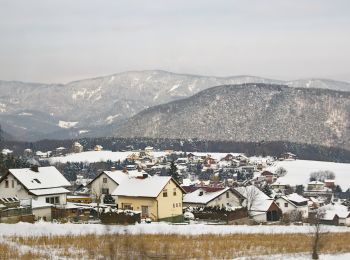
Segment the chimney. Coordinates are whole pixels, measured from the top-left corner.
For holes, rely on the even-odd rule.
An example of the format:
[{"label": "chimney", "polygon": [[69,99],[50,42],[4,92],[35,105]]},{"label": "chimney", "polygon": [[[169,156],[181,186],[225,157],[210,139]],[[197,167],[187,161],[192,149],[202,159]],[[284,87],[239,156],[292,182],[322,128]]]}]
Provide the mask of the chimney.
[{"label": "chimney", "polygon": [[117,170],[116,169],[113,165],[113,167],[111,167],[111,171],[113,172]]},{"label": "chimney", "polygon": [[31,168],[31,171],[35,172],[39,172],[38,165],[31,165],[30,170]]},{"label": "chimney", "polygon": [[124,167],[122,171],[122,172],[127,173],[128,171],[126,167]]}]

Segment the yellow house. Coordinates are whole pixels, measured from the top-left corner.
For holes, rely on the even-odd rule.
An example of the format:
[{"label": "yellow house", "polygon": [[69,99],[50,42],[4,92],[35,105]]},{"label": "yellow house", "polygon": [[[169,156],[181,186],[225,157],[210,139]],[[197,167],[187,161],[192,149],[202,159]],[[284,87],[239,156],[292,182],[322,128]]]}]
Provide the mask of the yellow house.
[{"label": "yellow house", "polygon": [[178,221],[182,219],[182,206],[184,190],[180,186],[179,184],[170,177],[164,176],[146,176],[142,178],[129,178],[116,188],[112,195],[118,197],[118,209],[131,209],[136,211],[140,211],[143,218],[150,218],[154,221]]}]

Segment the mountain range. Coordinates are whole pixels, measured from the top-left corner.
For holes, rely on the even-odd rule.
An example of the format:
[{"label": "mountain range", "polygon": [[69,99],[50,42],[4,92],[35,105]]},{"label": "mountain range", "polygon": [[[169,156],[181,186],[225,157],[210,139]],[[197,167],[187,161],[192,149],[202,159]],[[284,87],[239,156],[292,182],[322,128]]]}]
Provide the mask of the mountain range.
[{"label": "mountain range", "polygon": [[256,84],[250,83],[248,84],[219,86],[208,89],[188,98],[149,108],[131,118],[127,122],[120,126],[117,132],[119,137],[143,137],[154,138],[218,140],[227,140],[241,142],[250,142],[281,141],[350,149],[350,92],[346,92],[324,89],[291,88],[283,85],[267,84]]},{"label": "mountain range", "polygon": [[323,79],[307,79],[291,81],[283,81],[251,76],[220,77],[179,74],[157,70],[151,71],[134,71],[72,82],[65,84],[52,84],[30,83],[11,81],[0,81],[0,123],[5,132],[10,133],[15,140],[33,141],[43,139],[61,139],[85,137],[108,136],[119,134],[118,129],[127,129],[133,117],[144,110],[149,112],[149,108],[170,102],[185,99],[211,87],[223,85],[240,85],[249,92],[250,85],[242,85],[246,83],[259,83],[283,85],[296,88],[321,88],[347,92],[350,91],[350,83]]}]

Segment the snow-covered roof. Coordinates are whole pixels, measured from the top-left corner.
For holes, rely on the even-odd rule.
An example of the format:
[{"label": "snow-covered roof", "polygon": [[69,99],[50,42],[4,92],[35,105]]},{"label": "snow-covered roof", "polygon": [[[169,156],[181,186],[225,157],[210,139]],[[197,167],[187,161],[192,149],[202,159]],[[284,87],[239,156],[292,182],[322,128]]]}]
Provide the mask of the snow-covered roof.
[{"label": "snow-covered roof", "polygon": [[309,184],[314,185],[320,185],[325,184],[323,182],[319,181],[312,181],[307,184],[311,185]]},{"label": "snow-covered roof", "polygon": [[231,189],[227,187],[227,188],[222,189],[217,191],[207,191],[204,189],[200,188],[190,193],[184,195],[183,201],[184,203],[188,203],[207,204],[208,203],[222,194]]},{"label": "snow-covered roof", "polygon": [[248,202],[245,202],[252,205],[247,205],[247,206],[251,213],[251,215],[257,215],[261,213],[262,212],[266,212],[270,207],[274,200],[268,196],[256,187],[253,185],[245,187],[238,187],[234,189],[239,192],[242,196],[246,198],[248,197]]},{"label": "snow-covered roof", "polygon": [[309,200],[305,198],[296,193],[291,193],[293,194],[290,194],[286,196],[288,200],[293,201],[291,202],[301,203],[306,202]]},{"label": "snow-covered roof", "polygon": [[329,204],[324,206],[319,209],[320,211],[324,211],[324,215],[321,218],[325,220],[333,220],[336,214],[339,218],[347,218],[350,216],[350,212],[348,210],[346,206],[337,204],[335,205]]},{"label": "snow-covered roof", "polygon": [[104,171],[105,174],[115,182],[118,184],[122,183],[124,180],[128,178],[128,177],[127,173],[126,173],[122,171]]},{"label": "snow-covered roof", "polygon": [[272,185],[273,186],[278,186],[276,185],[280,186],[284,186],[288,185],[288,183],[284,177],[281,177],[277,179]]},{"label": "snow-covered roof", "polygon": [[40,189],[45,189],[61,187],[68,187],[72,185],[67,180],[53,165],[48,167],[38,167],[38,172],[34,171],[30,168],[16,169],[9,169],[9,172],[29,190]]},{"label": "snow-covered roof", "polygon": [[144,179],[136,178],[128,178],[124,180],[122,184],[118,186],[112,195],[119,196],[146,197],[157,197],[162,190],[165,186],[171,179],[171,177],[165,176],[150,176]]},{"label": "snow-covered roof", "polygon": [[60,187],[56,188],[42,189],[40,189],[29,190],[31,193],[37,196],[45,195],[56,194],[60,194],[69,193],[70,191],[64,188]]}]

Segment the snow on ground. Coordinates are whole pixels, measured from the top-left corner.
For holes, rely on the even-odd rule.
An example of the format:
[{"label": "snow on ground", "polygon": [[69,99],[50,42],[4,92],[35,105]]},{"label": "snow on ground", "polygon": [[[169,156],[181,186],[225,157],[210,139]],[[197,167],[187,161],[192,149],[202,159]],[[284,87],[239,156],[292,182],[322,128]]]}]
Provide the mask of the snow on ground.
[{"label": "snow on ground", "polygon": [[[295,254],[283,254],[269,255],[253,256],[234,258],[236,260],[266,260],[264,259],[273,260],[287,259],[300,260],[307,260],[311,259],[311,253],[308,254],[304,253],[297,253]],[[335,254],[320,254],[320,260],[346,260],[350,259],[350,253],[339,253]]]},{"label": "snow on ground", "polygon": [[350,186],[350,163],[339,163],[319,161],[295,160],[289,161],[278,161],[272,166],[267,168],[266,170],[273,172],[278,168],[281,167],[285,168],[287,170],[287,174],[283,178],[283,180],[293,186],[300,184],[306,185],[309,181],[310,173],[317,171],[323,170],[327,170],[331,171],[335,173],[335,179],[336,185],[340,185],[343,190],[347,190]]},{"label": "snow on ground", "polygon": [[[130,155],[138,151],[118,152],[114,152],[106,150],[104,151],[85,151],[87,152],[69,154],[65,156],[61,157],[53,157],[49,159],[50,163],[52,164],[60,162],[60,163],[75,162],[86,162],[91,163],[111,160],[112,161],[124,160]],[[194,154],[198,156],[202,156],[211,155],[212,158],[219,160],[227,155],[227,153],[204,153],[194,152]],[[160,151],[151,152],[155,158],[159,157],[164,156],[169,152]],[[240,155],[238,154],[232,154],[235,155]]]},{"label": "snow on ground", "polygon": [[[84,162],[91,163],[111,160],[112,161],[125,160],[127,157],[135,152],[129,151],[131,152],[114,152],[106,150],[107,151],[88,151],[80,153],[74,153],[61,157],[51,157],[49,160],[51,164],[61,162],[59,163],[76,162]],[[166,154],[165,152],[154,152],[154,157],[159,157]]]},{"label": "snow on ground", "polygon": [[[38,222],[34,224],[27,223],[7,224],[0,224],[0,236],[32,236],[55,235],[70,235],[93,234],[101,235],[106,234],[167,234],[190,235],[213,234],[223,235],[228,234],[264,234],[299,233],[310,233],[313,231],[313,227],[307,226],[286,226],[264,225],[255,226],[239,225],[216,225],[200,224],[178,225],[173,225],[165,223],[139,224],[126,226],[118,225],[86,224],[57,224],[46,222]],[[330,226],[322,226],[322,232],[350,232],[350,227]]]}]

